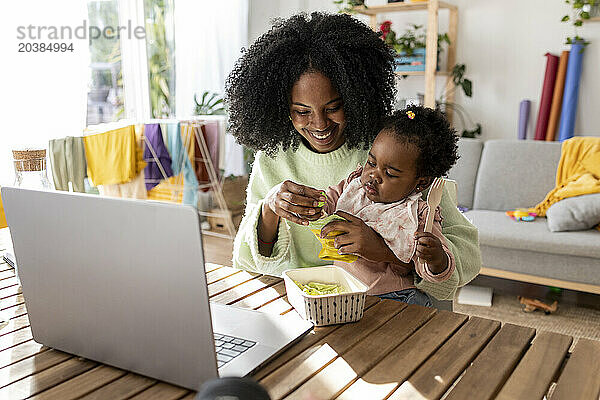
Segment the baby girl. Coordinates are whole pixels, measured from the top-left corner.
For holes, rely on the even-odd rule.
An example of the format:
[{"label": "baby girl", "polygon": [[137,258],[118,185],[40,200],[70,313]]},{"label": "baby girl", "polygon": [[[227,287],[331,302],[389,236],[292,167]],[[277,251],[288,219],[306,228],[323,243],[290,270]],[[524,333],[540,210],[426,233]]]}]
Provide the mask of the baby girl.
[{"label": "baby girl", "polygon": [[369,286],[369,294],[415,304],[432,305],[429,296],[415,287],[415,280],[423,279],[432,282],[441,282],[449,279],[455,268],[454,258],[446,243],[441,231],[442,218],[439,207],[435,210],[432,233],[423,232],[428,210],[427,204],[422,198],[422,192],[429,187],[434,178],[444,176],[457,160],[457,137],[442,114],[438,111],[418,106],[411,106],[386,118],[380,131],[371,148],[365,165],[359,167],[337,186],[328,188],[326,192],[327,201],[323,209],[326,214],[335,213],[347,220],[330,222],[321,231],[321,238],[334,231],[343,232],[334,238],[334,244],[340,254],[354,254],[359,257],[354,263],[336,262]]}]

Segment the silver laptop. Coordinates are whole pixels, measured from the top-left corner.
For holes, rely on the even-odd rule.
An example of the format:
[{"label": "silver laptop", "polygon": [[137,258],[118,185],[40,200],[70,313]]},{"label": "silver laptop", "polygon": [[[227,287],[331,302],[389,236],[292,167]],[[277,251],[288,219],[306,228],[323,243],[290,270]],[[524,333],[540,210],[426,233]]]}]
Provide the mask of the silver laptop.
[{"label": "silver laptop", "polygon": [[70,353],[196,390],[204,381],[220,376],[243,376],[251,373],[311,330],[312,325],[293,312],[282,316],[209,303],[198,214],[193,208],[176,204],[108,198],[92,195],[39,191],[2,187],[1,192],[34,339],[39,343]]}]

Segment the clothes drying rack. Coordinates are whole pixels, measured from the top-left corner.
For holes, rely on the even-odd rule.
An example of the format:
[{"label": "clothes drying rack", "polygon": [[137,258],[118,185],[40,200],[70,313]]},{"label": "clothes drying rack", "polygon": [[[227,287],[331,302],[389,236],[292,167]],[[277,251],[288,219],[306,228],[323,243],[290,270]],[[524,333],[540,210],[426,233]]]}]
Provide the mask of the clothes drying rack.
[{"label": "clothes drying rack", "polygon": [[[215,236],[230,239],[235,238],[236,230],[223,193],[222,185],[219,179],[214,165],[210,156],[204,135],[200,134],[202,126],[205,125],[205,121],[198,119],[177,120],[175,119],[153,119],[142,122],[122,120],[116,125],[121,126],[143,124],[164,124],[179,123],[181,126],[181,134],[183,142],[183,147],[180,170],[183,174],[186,157],[189,152],[190,146],[194,146],[193,139],[197,141],[200,152],[200,157],[195,156],[195,160],[191,160],[193,167],[197,161],[204,162],[208,176],[208,181],[204,182],[200,182],[196,190],[211,188],[218,212],[211,212],[198,210],[198,215],[209,217],[214,217],[221,218],[224,222],[224,227],[227,233],[217,232],[203,229],[202,233],[206,235]],[[145,179],[145,182],[150,182],[161,183],[162,188],[171,190],[171,201],[178,202],[179,196],[184,190],[183,177],[179,183],[179,179],[177,183],[169,183],[167,174],[154,148],[146,136],[142,133],[141,137],[152,155],[152,158],[143,160],[156,163],[163,179]]]},{"label": "clothes drying rack", "polygon": [[[181,127],[181,134],[185,151],[182,152],[181,167],[180,171],[184,170],[184,165],[186,161],[185,157],[189,152],[190,146],[194,146],[193,139],[197,141],[200,152],[200,158],[196,154],[194,160],[189,160],[204,163],[208,176],[209,181],[203,182],[199,182],[198,190],[209,188],[212,190],[213,198],[216,201],[218,212],[211,212],[198,210],[198,214],[201,216],[221,218],[224,222],[224,226],[227,233],[218,232],[211,230],[202,230],[203,234],[230,239],[235,237],[236,231],[231,214],[227,206],[222,189],[222,184],[218,177],[215,167],[213,163],[203,134],[201,134],[201,127],[207,123],[200,119],[179,120],[167,119],[154,119],[144,123],[146,124],[159,123],[179,123]],[[156,163],[163,177],[166,182],[162,182],[162,187],[172,189],[172,200],[177,201],[180,193],[184,191],[183,178],[176,184],[167,183],[169,178],[155,150],[145,135],[142,134],[143,139],[149,150],[152,155],[152,162]]]},{"label": "clothes drying rack", "polygon": [[[199,161],[204,163],[208,177],[208,181],[200,182],[196,190],[202,190],[208,188],[212,189],[213,197],[216,203],[218,212],[210,212],[198,210],[198,215],[203,216],[221,218],[224,223],[225,233],[209,230],[203,230],[203,234],[231,239],[235,237],[236,231],[232,218],[223,195],[222,186],[213,163],[203,134],[200,134],[201,128],[207,121],[200,118],[196,119],[151,119],[142,121],[136,120],[121,120],[115,123],[102,124],[108,129],[131,125],[148,124],[165,124],[178,123],[182,126],[180,133],[182,137],[184,151],[182,151],[181,160],[176,160],[181,166],[180,171],[184,171],[184,167],[186,160],[186,155],[190,153],[190,146],[194,146],[193,139],[197,141],[201,156],[190,160],[195,166],[195,162]],[[140,135],[152,155],[151,159],[144,160],[156,163],[163,179],[145,179],[145,182],[161,183],[161,188],[172,191],[170,201],[179,202],[179,197],[185,189],[183,175],[181,179],[174,183],[170,183],[166,172],[154,148],[144,134]],[[88,132],[83,136],[102,133],[95,129]]]}]

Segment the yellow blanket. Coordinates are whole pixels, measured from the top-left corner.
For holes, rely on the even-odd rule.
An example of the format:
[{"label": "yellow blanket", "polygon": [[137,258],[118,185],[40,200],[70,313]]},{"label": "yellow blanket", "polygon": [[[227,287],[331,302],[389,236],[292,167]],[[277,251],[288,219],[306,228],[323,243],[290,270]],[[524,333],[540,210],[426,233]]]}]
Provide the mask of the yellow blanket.
[{"label": "yellow blanket", "polygon": [[574,137],[563,142],[562,146],[561,155],[556,175],[556,186],[545,196],[547,197],[532,210],[540,216],[545,216],[546,212],[550,206],[557,202],[566,198],[588,194],[596,193],[600,193],[600,137]]}]

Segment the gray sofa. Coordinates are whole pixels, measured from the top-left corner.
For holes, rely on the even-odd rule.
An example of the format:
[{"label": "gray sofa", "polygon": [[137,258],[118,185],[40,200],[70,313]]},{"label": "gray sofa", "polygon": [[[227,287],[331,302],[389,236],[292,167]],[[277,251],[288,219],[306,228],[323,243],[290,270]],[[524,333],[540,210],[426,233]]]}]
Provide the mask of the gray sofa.
[{"label": "gray sofa", "polygon": [[534,283],[600,294],[600,231],[594,230],[563,232],[551,232],[548,228],[546,218],[537,218],[532,222],[516,222],[505,215],[505,211],[521,207],[532,207],[541,202],[555,184],[555,175],[561,153],[561,142],[494,140],[484,142],[474,139],[461,139],[459,143],[460,160],[449,173],[449,178],[456,180],[458,185],[458,204],[469,209],[465,214],[478,229],[483,263],[481,274]]}]

